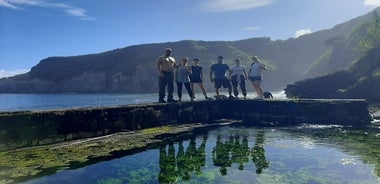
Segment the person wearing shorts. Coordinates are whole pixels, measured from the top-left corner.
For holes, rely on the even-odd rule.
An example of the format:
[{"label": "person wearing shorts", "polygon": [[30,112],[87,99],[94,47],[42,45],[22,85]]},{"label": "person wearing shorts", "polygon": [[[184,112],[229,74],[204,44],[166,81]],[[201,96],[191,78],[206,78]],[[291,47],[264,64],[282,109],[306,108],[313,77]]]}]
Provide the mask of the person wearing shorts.
[{"label": "person wearing shorts", "polygon": [[262,76],[262,74],[261,74],[263,70],[266,70],[266,68],[265,64],[261,63],[258,57],[257,56],[253,56],[252,59],[253,62],[252,63],[249,72],[249,80],[251,81],[252,85],[255,90],[257,94],[257,99],[263,99],[263,90],[261,86]]},{"label": "person wearing shorts", "polygon": [[210,79],[213,84],[214,82],[214,86],[217,98],[220,94],[219,91],[221,87],[226,88],[228,88],[229,98],[231,99],[233,98],[232,93],[232,88],[229,79],[225,76],[229,76],[230,74],[230,70],[228,65],[223,63],[223,58],[222,56],[218,56],[217,59],[217,63],[212,65],[210,69]]}]

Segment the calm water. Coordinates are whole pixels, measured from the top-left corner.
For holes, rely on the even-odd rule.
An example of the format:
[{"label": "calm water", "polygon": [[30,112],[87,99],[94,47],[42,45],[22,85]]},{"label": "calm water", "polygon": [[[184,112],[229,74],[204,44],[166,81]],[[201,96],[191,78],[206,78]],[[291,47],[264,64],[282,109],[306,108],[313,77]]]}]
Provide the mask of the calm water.
[{"label": "calm water", "polygon": [[66,170],[50,176],[43,177],[26,182],[30,184],[45,183],[173,183],[258,183],[267,184],[272,183],[317,184],[321,183],[376,184],[380,183],[380,167],[379,163],[380,157],[380,141],[377,132],[371,132],[340,127],[306,126],[299,127],[279,128],[234,127],[230,126],[211,130],[206,133],[196,135],[192,138],[171,142],[153,149],[116,159],[102,162],[74,170]]},{"label": "calm water", "polygon": [[[0,111],[11,111],[34,110],[41,110],[58,109],[73,108],[90,107],[109,106],[118,105],[135,104],[152,102],[156,102],[158,100],[158,96],[155,92],[154,94],[0,94]],[[284,91],[273,93],[274,98],[285,98]],[[196,100],[205,98],[199,93],[196,94]],[[248,94],[248,98],[254,98],[256,94],[252,93]],[[184,92],[184,101],[189,100],[189,99]]]}]

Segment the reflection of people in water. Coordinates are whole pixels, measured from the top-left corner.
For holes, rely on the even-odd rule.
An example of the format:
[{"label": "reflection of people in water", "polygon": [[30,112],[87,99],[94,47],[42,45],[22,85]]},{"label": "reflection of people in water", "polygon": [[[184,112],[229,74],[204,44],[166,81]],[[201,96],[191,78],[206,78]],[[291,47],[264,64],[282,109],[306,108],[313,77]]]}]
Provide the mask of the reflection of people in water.
[{"label": "reflection of people in water", "polygon": [[179,144],[179,150],[177,156],[177,160],[178,176],[182,177],[183,180],[187,180],[191,179],[190,172],[195,171],[197,175],[198,175],[202,174],[201,169],[202,166],[205,166],[206,156],[205,152],[205,148],[207,141],[207,136],[205,136],[201,144],[197,150],[196,145],[196,143],[194,138],[190,140],[188,148],[186,149],[186,153],[184,152],[184,148],[181,141]]},{"label": "reflection of people in water", "polygon": [[240,137],[235,137],[234,143],[232,149],[231,156],[232,154],[232,162],[234,163],[238,163],[239,165],[239,170],[243,170],[244,169],[244,165],[243,164],[248,162],[249,160],[249,155],[250,149],[248,146],[248,140],[246,136],[244,136],[242,140],[242,142],[240,142]]},{"label": "reflection of people in water", "polygon": [[256,172],[257,174],[261,174],[263,170],[269,167],[270,163],[266,160],[265,155],[265,151],[263,146],[264,142],[264,131],[258,131],[256,135],[256,141],[254,146],[251,151],[252,159],[257,169]]},{"label": "reflection of people in water", "polygon": [[[193,155],[189,154],[188,156],[190,159],[191,157],[190,162],[193,166],[193,171],[195,171],[197,175],[201,175],[202,174],[201,167],[205,166],[206,160],[206,151],[205,151],[207,140],[207,135],[205,135],[201,144],[195,151]],[[190,140],[190,144],[188,148],[188,149],[191,148],[191,147],[195,148],[196,144],[194,139],[193,138],[191,142]],[[194,145],[192,146],[190,147],[190,145]]]},{"label": "reflection of people in water", "polygon": [[221,136],[219,134],[217,137],[216,147],[212,149],[212,156],[213,162],[215,166],[220,166],[220,172],[222,175],[226,175],[227,173],[227,167],[230,167],[232,163],[232,162],[230,159],[230,153],[232,146],[233,142],[233,138],[232,137],[224,142],[223,141]]},{"label": "reflection of people in water", "polygon": [[244,168],[244,163],[250,162],[249,161],[250,149],[248,145],[248,136],[243,136],[242,138],[238,136],[229,136],[228,139],[223,142],[223,140],[222,136],[218,135],[217,138],[216,146],[213,150],[212,157],[213,157],[213,161],[215,166],[220,166],[220,172],[223,176],[227,174],[227,167],[231,167],[232,163],[238,163],[239,165],[239,170],[243,170]]},{"label": "reflection of people in water", "polygon": [[202,166],[205,166],[206,159],[205,148],[207,141],[207,136],[204,136],[201,145],[196,149],[196,143],[195,138],[192,138],[189,143],[189,145],[185,151],[182,140],[178,145],[178,152],[176,157],[175,150],[173,144],[169,144],[168,154],[166,151],[166,146],[160,147],[160,154],[159,163],[161,169],[159,175],[159,183],[171,183],[176,182],[180,177],[184,180],[191,180],[191,172],[195,171],[197,175],[202,174],[201,169]]},{"label": "reflection of people in water", "polygon": [[160,147],[159,149],[160,153],[159,162],[160,168],[160,172],[158,178],[159,182],[162,183],[172,183],[175,181],[176,181],[177,176],[176,175],[176,170],[175,151],[174,146],[173,144],[169,144],[168,154],[167,152],[166,154],[166,146]]}]

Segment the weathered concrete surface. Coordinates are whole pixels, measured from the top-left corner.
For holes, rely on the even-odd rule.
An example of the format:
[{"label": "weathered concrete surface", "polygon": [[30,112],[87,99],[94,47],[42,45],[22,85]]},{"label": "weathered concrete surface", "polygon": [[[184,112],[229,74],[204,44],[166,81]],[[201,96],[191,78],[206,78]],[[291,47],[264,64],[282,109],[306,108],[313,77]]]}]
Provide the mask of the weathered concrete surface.
[{"label": "weathered concrete surface", "polygon": [[242,120],[248,123],[254,124],[277,125],[283,126],[304,123],[335,124],[359,126],[366,125],[370,123],[371,118],[368,111],[368,103],[364,100],[330,100],[232,100],[202,101],[160,104],[156,103],[133,105],[109,107],[88,108],[44,111],[32,111],[10,112],[0,113],[0,150],[5,150],[32,146],[43,145],[79,139],[100,136],[127,130],[136,130],[167,125],[175,125],[196,122],[208,123],[220,119],[231,119]]},{"label": "weathered concrete surface", "polygon": [[62,170],[79,168],[99,162],[117,158],[139,152],[143,150],[156,148],[167,141],[185,139],[196,136],[194,134],[202,133],[210,128],[214,128],[227,125],[237,124],[240,122],[227,120],[216,122],[211,124],[195,123],[172,126],[163,126],[134,131],[122,132],[94,138],[90,138],[42,146],[31,147],[20,149],[4,151],[0,151],[0,183],[17,183],[24,182],[31,179],[53,174]]}]

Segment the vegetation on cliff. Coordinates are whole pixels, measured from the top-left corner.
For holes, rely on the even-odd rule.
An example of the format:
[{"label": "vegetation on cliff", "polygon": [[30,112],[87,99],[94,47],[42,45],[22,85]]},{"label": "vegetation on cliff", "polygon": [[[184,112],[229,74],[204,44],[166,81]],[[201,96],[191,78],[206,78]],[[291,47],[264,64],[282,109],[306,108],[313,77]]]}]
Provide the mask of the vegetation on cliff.
[{"label": "vegetation on cliff", "polygon": [[[299,80],[346,68],[365,52],[366,47],[361,48],[357,47],[369,45],[371,38],[366,41],[362,39],[367,36],[367,28],[371,19],[380,9],[379,8],[370,13],[335,26],[331,29],[323,30],[296,38],[291,38],[287,40],[278,40],[274,41],[269,38],[256,38],[234,41],[200,41],[188,40],[173,42],[138,45],[117,49],[101,53],[66,57],[51,57],[44,59],[25,74],[13,77],[0,79],[0,93],[67,93],[71,92],[80,93],[112,93],[116,92],[131,93],[143,93],[156,92],[158,88],[155,67],[155,62],[158,56],[162,55],[165,48],[170,47],[174,49],[174,56],[178,61],[183,57],[199,57],[207,75],[210,65],[216,62],[216,56],[223,55],[227,64],[232,65],[235,58],[240,58],[245,66],[251,65],[250,56],[257,55],[269,66],[269,70],[264,75],[263,86],[269,90],[282,90],[286,85]],[[205,85],[211,91],[212,85],[206,76]],[[362,40],[359,45],[357,40]]]},{"label": "vegetation on cliff", "polygon": [[353,51],[362,55],[363,56],[359,59],[347,69],[334,72],[330,74],[297,82],[288,86],[285,90],[287,96],[303,98],[364,98],[372,102],[380,102],[380,96],[378,92],[380,89],[380,25],[379,18],[376,14],[372,23],[363,25],[366,34],[358,42]]}]

